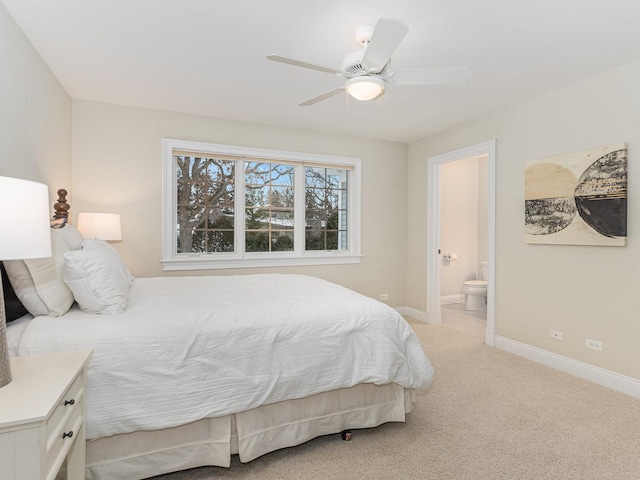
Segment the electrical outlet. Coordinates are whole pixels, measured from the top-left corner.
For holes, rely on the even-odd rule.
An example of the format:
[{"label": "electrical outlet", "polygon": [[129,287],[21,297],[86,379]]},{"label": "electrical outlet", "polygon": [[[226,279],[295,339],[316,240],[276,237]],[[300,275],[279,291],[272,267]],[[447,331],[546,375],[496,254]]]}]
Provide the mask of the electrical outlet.
[{"label": "electrical outlet", "polygon": [[551,338],[563,341],[564,340],[564,336],[562,331],[559,331],[551,329],[550,328],[549,335]]},{"label": "electrical outlet", "polygon": [[600,341],[595,340],[586,338],[586,347],[592,349],[599,351],[603,351],[603,343]]},{"label": "electrical outlet", "polygon": [[386,294],[381,294],[380,296],[380,300],[387,300],[389,299],[389,295],[385,293]]}]

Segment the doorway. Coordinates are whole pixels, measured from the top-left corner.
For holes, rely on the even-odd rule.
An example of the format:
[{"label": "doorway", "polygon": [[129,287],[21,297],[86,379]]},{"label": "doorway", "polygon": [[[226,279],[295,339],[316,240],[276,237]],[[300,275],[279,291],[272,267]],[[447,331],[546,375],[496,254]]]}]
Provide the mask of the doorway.
[{"label": "doorway", "polygon": [[442,196],[441,167],[446,164],[467,159],[487,157],[487,195],[486,228],[487,239],[486,244],[487,278],[487,300],[485,341],[487,345],[494,346],[495,328],[495,224],[495,139],[487,142],[428,158],[428,182],[427,253],[427,317],[428,323],[441,323],[441,271],[443,264],[443,255],[454,252],[445,252],[441,250],[442,209],[441,200]]}]

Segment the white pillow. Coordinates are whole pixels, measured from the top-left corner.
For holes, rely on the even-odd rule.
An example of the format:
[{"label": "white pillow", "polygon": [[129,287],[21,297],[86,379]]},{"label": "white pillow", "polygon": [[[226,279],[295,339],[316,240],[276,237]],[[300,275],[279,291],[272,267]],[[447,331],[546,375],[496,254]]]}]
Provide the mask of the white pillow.
[{"label": "white pillow", "polygon": [[70,250],[79,250],[81,246],[84,239],[83,235],[77,230],[77,228],[69,224],[65,224],[62,228],[54,228],[51,233],[60,237]]},{"label": "white pillow", "polygon": [[[64,254],[63,279],[71,290],[79,307],[85,312],[103,314],[119,314],[125,311],[128,301],[129,288],[132,280],[123,276],[121,266],[117,263],[107,249],[90,249],[83,246],[83,250],[71,251]],[[118,261],[122,262],[118,255]]]},{"label": "white pillow", "polygon": [[73,294],[62,279],[62,272],[64,261],[64,253],[68,252],[69,248],[59,233],[63,229],[51,229],[52,256],[48,258],[4,261],[5,270],[17,296],[28,311],[34,316],[46,315],[53,316],[60,316],[67,312],[73,303]]},{"label": "white pillow", "polygon": [[111,260],[118,273],[121,277],[123,282],[127,282],[130,284],[134,279],[120,255],[114,247],[105,241],[100,239],[87,239],[82,242],[82,250],[99,250],[104,252]]}]

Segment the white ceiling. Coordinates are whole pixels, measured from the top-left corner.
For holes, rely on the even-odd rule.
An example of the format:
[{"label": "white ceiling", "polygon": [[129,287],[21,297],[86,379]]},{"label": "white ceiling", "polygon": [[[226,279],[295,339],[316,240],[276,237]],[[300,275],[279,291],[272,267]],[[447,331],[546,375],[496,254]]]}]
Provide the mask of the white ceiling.
[{"label": "white ceiling", "polygon": [[[622,65],[640,59],[640,0],[631,0],[265,0],[1,0],[72,98],[189,113],[266,124],[294,127],[409,143],[460,123]],[[409,32],[392,58],[395,69],[469,65],[475,73],[471,82],[461,86],[394,86],[377,102],[361,103],[342,94],[310,107],[298,107],[301,102],[341,85],[340,77],[268,61],[264,55],[275,53],[338,69],[343,56],[357,49],[352,32],[360,25],[375,24],[380,17],[397,18],[408,25]]]}]

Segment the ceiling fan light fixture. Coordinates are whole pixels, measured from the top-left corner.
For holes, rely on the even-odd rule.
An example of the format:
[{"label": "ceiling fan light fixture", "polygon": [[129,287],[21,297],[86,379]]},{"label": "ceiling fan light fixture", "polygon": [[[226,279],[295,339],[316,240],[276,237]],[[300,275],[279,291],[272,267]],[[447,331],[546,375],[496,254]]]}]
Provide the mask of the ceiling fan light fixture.
[{"label": "ceiling fan light fixture", "polygon": [[374,76],[364,75],[348,79],[345,85],[345,91],[357,100],[366,101],[375,99],[384,93],[385,88],[385,84],[383,80]]}]

